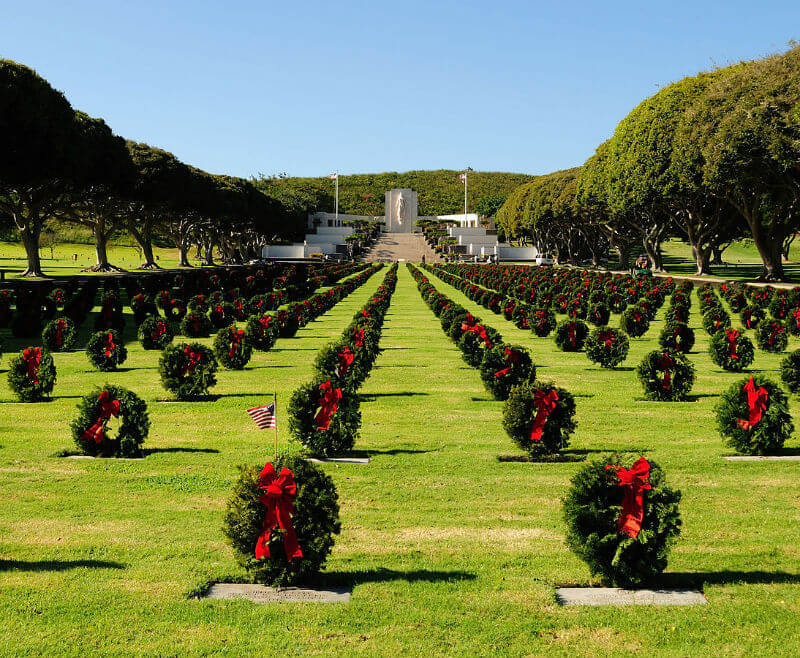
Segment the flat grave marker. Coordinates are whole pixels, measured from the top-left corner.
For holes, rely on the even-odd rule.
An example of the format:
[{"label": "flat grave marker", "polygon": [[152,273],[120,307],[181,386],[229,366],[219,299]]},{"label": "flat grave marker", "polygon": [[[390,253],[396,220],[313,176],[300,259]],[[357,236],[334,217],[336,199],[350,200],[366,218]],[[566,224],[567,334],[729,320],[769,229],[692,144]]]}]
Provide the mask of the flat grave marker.
[{"label": "flat grave marker", "polygon": [[642,605],[654,605],[658,606],[673,605],[679,606],[690,605],[707,605],[706,597],[698,590],[692,589],[646,589],[632,590],[609,587],[558,587],[556,591],[556,597],[559,604],[563,606]]},{"label": "flat grave marker", "polygon": [[257,584],[223,583],[216,583],[210,587],[204,598],[221,600],[244,599],[260,604],[275,603],[309,602],[322,603],[348,603],[352,592],[352,588],[337,588],[319,589],[288,587],[284,588],[278,588]]}]

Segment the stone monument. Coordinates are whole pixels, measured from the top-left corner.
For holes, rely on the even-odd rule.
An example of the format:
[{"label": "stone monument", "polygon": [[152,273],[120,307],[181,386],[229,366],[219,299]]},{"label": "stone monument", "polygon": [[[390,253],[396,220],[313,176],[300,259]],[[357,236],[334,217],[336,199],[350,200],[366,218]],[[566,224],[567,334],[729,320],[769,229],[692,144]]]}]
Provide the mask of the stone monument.
[{"label": "stone monument", "polygon": [[410,189],[394,189],[386,192],[385,197],[385,224],[387,232],[402,233],[409,233],[413,231],[415,222],[418,218],[418,196],[416,192]]}]

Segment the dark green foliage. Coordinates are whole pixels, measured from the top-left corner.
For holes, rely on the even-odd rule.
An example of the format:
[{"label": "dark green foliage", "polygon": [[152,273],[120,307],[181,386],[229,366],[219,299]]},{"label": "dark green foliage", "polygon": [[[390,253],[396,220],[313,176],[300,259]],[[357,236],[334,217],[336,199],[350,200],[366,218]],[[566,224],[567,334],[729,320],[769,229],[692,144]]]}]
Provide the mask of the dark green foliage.
[{"label": "dark green foliage", "polygon": [[800,349],[791,352],[780,362],[780,373],[781,379],[790,392],[795,393],[800,392]]},{"label": "dark green foliage", "polygon": [[747,305],[742,311],[740,316],[743,326],[747,329],[756,329],[766,316],[763,308],[757,305]]},{"label": "dark green foliage", "polygon": [[674,401],[685,400],[694,383],[695,377],[695,368],[683,353],[669,350],[654,350],[647,354],[637,368],[637,375],[642,384],[646,399],[657,401]]},{"label": "dark green foliage", "polygon": [[531,314],[528,323],[533,333],[539,337],[546,337],[557,327],[557,320],[554,312],[547,308],[536,308]]},{"label": "dark green foliage", "polygon": [[[199,343],[182,343],[175,345],[170,345],[164,350],[159,361],[159,368],[163,386],[181,400],[190,400],[199,398],[207,394],[210,388],[216,384],[217,362],[211,349]],[[196,360],[192,360],[192,354],[196,355]]]},{"label": "dark green foliage", "polygon": [[142,346],[146,350],[162,350],[174,340],[174,333],[170,324],[166,319],[152,316],[145,319],[138,328],[138,338]]},{"label": "dark green foliage", "polygon": [[318,429],[315,418],[320,408],[319,401],[321,397],[320,386],[325,380],[318,378],[312,382],[302,385],[293,394],[288,405],[289,429],[293,438],[302,444],[310,454],[322,457],[338,456],[352,451],[358,436],[361,423],[360,403],[358,396],[342,389],[342,397],[327,429]]},{"label": "dark green foliage", "polygon": [[591,306],[588,312],[587,318],[589,322],[599,327],[605,326],[608,324],[610,316],[610,311],[607,305],[599,301]]},{"label": "dark green foliage", "polygon": [[635,338],[643,336],[649,330],[650,322],[645,313],[637,306],[631,306],[622,313],[620,321],[620,328],[630,336]]},{"label": "dark green foliage", "polygon": [[235,312],[231,303],[227,302],[219,302],[210,306],[207,316],[213,327],[219,329],[229,326],[235,322]]},{"label": "dark green foliage", "polygon": [[273,316],[270,314],[263,314],[261,315],[251,315],[248,319],[245,330],[246,335],[251,344],[257,349],[263,351],[269,351],[274,345],[278,335],[278,328]]},{"label": "dark green foliage", "polygon": [[693,330],[687,324],[679,322],[673,322],[665,325],[659,337],[659,343],[662,348],[684,353],[689,353],[695,344],[695,335]]},{"label": "dark green foliage", "polygon": [[709,352],[713,362],[725,370],[739,372],[751,365],[754,359],[754,349],[752,341],[746,336],[737,330],[727,328],[714,334],[711,338],[709,346]]},{"label": "dark green foliage", "polygon": [[745,388],[751,377],[740,380],[723,393],[716,407],[717,423],[718,432],[726,439],[726,444],[743,454],[756,455],[774,454],[782,448],[786,440],[790,438],[794,430],[792,419],[788,407],[788,399],[780,386],[768,378],[760,375],[753,375],[752,379],[756,390],[762,387],[767,391],[766,409],[758,422],[751,428],[743,427],[741,421],[749,421],[749,407]]},{"label": "dark green foliage", "polygon": [[585,322],[578,320],[564,320],[558,324],[555,334],[555,343],[562,351],[569,352],[577,352],[582,350],[589,331],[588,327]]},{"label": "dark green foliage", "polygon": [[[570,436],[576,428],[575,415],[576,408],[573,396],[564,389],[560,388],[549,382],[536,381],[523,383],[511,389],[510,394],[503,407],[503,428],[517,445],[533,457],[555,454],[568,446]],[[555,391],[558,397],[555,408],[547,414],[540,440],[531,440],[531,430],[539,411],[536,400],[551,393]]]},{"label": "dark green foliage", "polygon": [[62,317],[49,321],[42,331],[42,345],[52,352],[63,352],[72,350],[77,345],[77,331],[73,322],[69,318]]},{"label": "dark green foliage", "polygon": [[[359,388],[367,376],[362,359],[357,358],[358,350],[341,339],[329,343],[322,347],[318,353],[314,364],[314,368],[323,380],[330,379],[336,387],[353,392]],[[355,357],[349,367],[340,369],[341,357],[347,347]],[[338,376],[341,371],[343,376]]]},{"label": "dark green foliage", "polygon": [[[44,399],[53,389],[56,382],[56,368],[51,354],[44,348],[29,347],[15,355],[9,363],[8,381],[9,386],[21,402],[35,402]],[[28,355],[35,350],[40,350],[39,362],[38,366],[33,373],[30,372]]]},{"label": "dark green foliage", "polygon": [[[148,435],[150,424],[146,403],[134,393],[122,387],[107,385],[103,387],[97,387],[77,404],[78,414],[71,424],[72,437],[83,454],[107,457],[141,457],[141,445]],[[119,416],[101,419],[101,403],[100,396],[104,391],[108,393],[109,400],[119,402]],[[83,434],[98,422],[101,422],[103,432],[100,443]],[[117,432],[109,436],[108,423],[118,424]]]},{"label": "dark green foliage", "polygon": [[630,345],[629,339],[625,333],[607,326],[601,326],[590,333],[586,340],[584,347],[589,360],[606,368],[613,368],[623,362],[627,356]]},{"label": "dark green foliage", "polygon": [[259,487],[259,477],[262,467],[258,465],[240,466],[240,475],[226,506],[223,529],[233,548],[238,562],[250,572],[255,582],[273,586],[291,586],[312,582],[323,566],[334,545],[334,535],[340,532],[338,496],[333,480],[319,468],[298,456],[283,454],[271,463],[279,474],[283,467],[292,470],[297,488],[292,522],[303,556],[287,562],[283,546],[282,535],[279,530],[273,530],[270,545],[270,558],[255,560],[255,546],[262,531],[266,510],[265,506],[258,500],[262,492]]},{"label": "dark green foliage", "polygon": [[706,332],[712,336],[719,331],[727,328],[731,326],[731,320],[729,315],[723,308],[719,307],[720,308],[714,308],[703,314],[703,326]]},{"label": "dark green foliage", "polygon": [[229,326],[219,330],[215,337],[213,344],[213,348],[214,354],[218,362],[225,368],[239,370],[243,369],[250,359],[252,355],[252,347],[244,331],[236,328],[235,326]]},{"label": "dark green foliage", "polygon": [[482,362],[485,354],[492,346],[500,344],[502,340],[499,332],[488,326],[478,324],[476,328],[482,328],[486,335],[488,342],[482,338],[477,333],[471,332],[464,332],[458,342],[458,346],[462,353],[462,357],[466,363],[472,367],[479,368]]},{"label": "dark green foliage", "polygon": [[480,366],[480,374],[486,388],[496,400],[506,400],[513,387],[535,379],[536,371],[528,350],[522,346],[500,343],[485,351]]},{"label": "dark green foliage", "polygon": [[212,329],[212,325],[207,315],[197,310],[193,310],[186,314],[182,320],[180,326],[181,333],[190,338],[208,337]]},{"label": "dark green foliage", "polygon": [[113,371],[127,359],[127,350],[123,344],[121,334],[117,331],[113,329],[95,332],[91,337],[87,345],[86,350],[87,356],[91,362],[98,370],[105,371]]},{"label": "dark green foliage", "polygon": [[653,584],[666,567],[669,552],[681,530],[679,507],[681,492],[668,487],[662,469],[650,459],[650,490],[644,490],[644,513],[641,530],[635,539],[618,532],[618,521],[626,488],[618,485],[618,479],[614,471],[607,469],[607,465],[630,468],[634,460],[630,458],[624,459],[619,455],[611,455],[606,458],[587,463],[572,477],[570,489],[563,501],[563,511],[567,529],[566,543],[573,552],[586,562],[592,575],[600,576],[605,584],[626,588]]},{"label": "dark green foliage", "polygon": [[784,351],[788,344],[788,332],[785,324],[778,320],[768,320],[760,323],[756,331],[756,339],[758,347],[767,352],[775,353]]}]

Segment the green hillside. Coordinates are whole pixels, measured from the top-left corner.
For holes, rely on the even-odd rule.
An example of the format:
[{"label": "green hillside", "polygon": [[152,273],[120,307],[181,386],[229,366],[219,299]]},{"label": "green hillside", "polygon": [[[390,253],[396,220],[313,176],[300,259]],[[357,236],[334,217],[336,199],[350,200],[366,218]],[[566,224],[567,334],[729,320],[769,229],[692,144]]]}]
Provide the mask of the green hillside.
[{"label": "green hillside", "polygon": [[[340,175],[339,182],[340,212],[361,215],[384,215],[384,195],[386,191],[395,188],[410,188],[419,193],[419,215],[451,214],[463,212],[463,184],[458,177],[461,172],[454,170],[391,172],[375,174]],[[302,216],[311,211],[321,210],[333,211],[334,182],[327,177],[312,178],[290,177],[260,178],[253,183],[268,195],[281,201],[286,207]],[[511,190],[533,179],[532,175],[500,172],[470,172],[468,207],[470,212],[477,212],[476,208],[482,199],[495,195],[505,198]]]}]

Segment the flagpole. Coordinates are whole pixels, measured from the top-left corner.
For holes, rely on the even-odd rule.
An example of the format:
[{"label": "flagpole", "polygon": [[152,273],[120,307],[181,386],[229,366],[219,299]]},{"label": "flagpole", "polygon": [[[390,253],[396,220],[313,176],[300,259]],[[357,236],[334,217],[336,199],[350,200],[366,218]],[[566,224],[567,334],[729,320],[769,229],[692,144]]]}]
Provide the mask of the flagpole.
[{"label": "flagpole", "polygon": [[274,446],[275,458],[277,461],[278,455],[278,441],[277,418],[277,393],[275,392],[273,393],[274,401],[274,417],[273,415],[274,423]]},{"label": "flagpole", "polygon": [[339,203],[338,197],[339,195],[339,185],[338,172],[337,170],[335,181],[335,223],[338,227]]},{"label": "flagpole", "polygon": [[464,177],[464,226],[466,226],[467,218],[467,203],[468,175],[465,170]]}]

